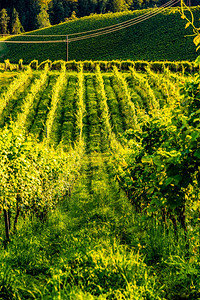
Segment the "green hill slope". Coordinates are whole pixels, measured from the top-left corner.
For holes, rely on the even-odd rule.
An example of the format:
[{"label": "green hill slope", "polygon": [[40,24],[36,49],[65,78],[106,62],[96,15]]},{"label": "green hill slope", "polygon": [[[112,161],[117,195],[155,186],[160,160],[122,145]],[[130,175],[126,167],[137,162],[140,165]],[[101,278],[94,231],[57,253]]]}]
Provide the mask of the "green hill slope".
[{"label": "green hill slope", "polygon": [[[182,20],[177,8],[170,8],[150,19],[125,29],[109,34],[81,41],[78,41],[69,43],[69,60],[110,60],[114,59],[149,60],[194,60],[197,54],[191,37],[185,36],[192,34],[191,28],[185,29],[185,20]],[[147,12],[146,9],[141,11],[128,12],[100,15],[94,15],[36,31],[31,34],[57,35],[70,34],[107,26],[125,21]],[[7,57],[12,62],[16,62],[22,58],[26,64],[37,58],[40,62],[49,59],[53,60],[66,59],[66,42],[61,43],[45,44],[7,44],[8,52],[3,57],[0,52],[1,61]],[[196,20],[199,20],[198,16],[200,12],[200,5],[192,9]],[[16,40],[37,40],[42,38],[25,37],[23,34],[23,37],[17,37]],[[65,37],[45,37],[42,39],[65,39]]]}]

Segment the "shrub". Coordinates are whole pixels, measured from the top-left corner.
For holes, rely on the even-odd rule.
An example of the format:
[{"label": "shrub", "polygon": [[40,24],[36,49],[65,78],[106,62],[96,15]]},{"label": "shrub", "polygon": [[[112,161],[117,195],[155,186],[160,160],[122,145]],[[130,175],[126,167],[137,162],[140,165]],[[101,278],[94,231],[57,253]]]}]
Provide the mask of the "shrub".
[{"label": "shrub", "polygon": [[66,62],[65,66],[66,64],[66,69],[69,71],[78,71],[78,67],[79,63],[74,60],[72,61],[71,61]]},{"label": "shrub", "polygon": [[66,66],[66,62],[62,60],[57,60],[59,61],[54,61],[52,64],[51,69],[54,70],[59,70],[60,71],[64,65],[65,66]]},{"label": "shrub", "polygon": [[34,60],[32,61],[31,61],[30,65],[29,63],[30,67],[34,70],[37,70],[38,68],[38,60]]},{"label": "shrub", "polygon": [[44,61],[38,66],[39,71],[40,70],[43,70],[45,67],[47,63],[50,70],[52,66],[52,61],[48,59]]}]

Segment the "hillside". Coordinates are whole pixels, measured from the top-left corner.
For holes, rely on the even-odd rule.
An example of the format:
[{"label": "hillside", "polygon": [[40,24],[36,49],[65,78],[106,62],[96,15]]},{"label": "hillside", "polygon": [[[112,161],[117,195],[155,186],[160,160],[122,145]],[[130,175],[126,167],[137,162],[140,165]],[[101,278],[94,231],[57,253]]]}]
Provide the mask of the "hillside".
[{"label": "hillside", "polygon": [[[112,71],[102,72],[99,66],[92,72],[84,72],[81,63],[77,71],[62,70],[51,71],[46,67],[42,70],[35,71],[28,67],[23,71],[13,72],[0,72],[0,173],[1,177],[0,188],[0,299],[103,299],[164,299],[199,299],[200,294],[199,209],[199,166],[200,162],[199,101],[199,78],[179,72],[174,73],[165,68],[163,73],[155,73],[149,67],[142,73],[130,68],[129,72],[121,72],[115,65]],[[10,230],[10,243],[7,242]],[[180,88],[186,82],[186,88]],[[5,233],[5,222],[8,229]]]},{"label": "hillside", "polygon": [[[192,34],[191,28],[185,29],[185,21],[182,20],[177,8],[171,8],[149,19],[135,25],[113,33],[80,41],[77,41],[69,43],[69,60],[105,60],[120,59],[145,60],[149,61],[162,60],[176,61],[179,60],[194,60],[197,54],[191,37],[185,36]],[[31,32],[31,34],[38,35],[60,35],[71,34],[77,32],[87,31],[119,23],[141,15],[147,13],[147,10],[141,10],[139,11],[129,11],[121,13],[113,13],[102,15],[96,15],[85,17],[62,24]],[[61,43],[47,44],[7,44],[7,51],[0,52],[0,58],[2,62],[6,57],[12,62],[17,62],[22,58],[26,64],[35,58],[40,62],[47,59],[54,60],[66,59],[66,42]],[[198,20],[198,16],[200,12],[200,6],[192,8],[195,19]],[[25,37],[26,33],[23,37],[17,37],[16,40],[33,40],[34,37]],[[42,39],[65,39],[65,37],[45,37]],[[38,40],[38,37],[34,39]]]}]

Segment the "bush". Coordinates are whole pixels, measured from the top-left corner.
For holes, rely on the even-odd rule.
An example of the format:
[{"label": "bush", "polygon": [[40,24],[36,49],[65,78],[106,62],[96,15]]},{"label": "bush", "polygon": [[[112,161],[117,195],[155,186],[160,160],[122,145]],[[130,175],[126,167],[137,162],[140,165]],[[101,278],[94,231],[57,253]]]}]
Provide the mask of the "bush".
[{"label": "bush", "polygon": [[[99,61],[98,64],[99,62],[100,69],[101,71],[106,72],[108,69],[108,62],[106,61]],[[96,63],[97,65],[97,62]]]},{"label": "bush", "polygon": [[83,64],[83,70],[86,71],[93,71],[95,67],[95,63],[94,62],[90,60],[91,61],[84,61]]},{"label": "bush", "polygon": [[64,65],[65,66],[66,66],[66,62],[62,60],[57,60],[59,61],[54,61],[52,64],[51,69],[54,70],[59,70],[60,71]]},{"label": "bush", "polygon": [[78,71],[78,67],[79,63],[74,60],[72,61],[71,61],[66,62],[65,66],[66,64],[66,69],[69,71]]},{"label": "bush", "polygon": [[38,66],[38,70],[44,70],[46,65],[47,63],[50,70],[52,66],[52,61],[48,59],[44,61]]},{"label": "bush", "polygon": [[150,63],[150,69],[155,72],[163,72],[164,70],[164,63],[162,62],[154,62]]},{"label": "bush", "polygon": [[128,60],[126,61],[122,61],[121,64],[121,70],[128,71],[130,67],[134,67],[135,65],[136,64],[132,61]]},{"label": "bush", "polygon": [[148,65],[149,67],[149,63],[144,61],[136,61],[135,63],[135,67],[136,71],[145,71],[147,67]]},{"label": "bush", "polygon": [[33,62],[32,60],[30,64],[29,64],[31,68],[31,69],[36,70],[38,69],[38,60],[33,60]]}]

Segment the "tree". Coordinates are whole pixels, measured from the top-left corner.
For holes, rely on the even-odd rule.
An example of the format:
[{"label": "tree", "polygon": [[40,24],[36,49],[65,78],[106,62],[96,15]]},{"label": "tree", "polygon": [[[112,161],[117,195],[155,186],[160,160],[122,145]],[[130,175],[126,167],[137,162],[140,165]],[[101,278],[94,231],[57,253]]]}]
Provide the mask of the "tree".
[{"label": "tree", "polygon": [[53,0],[38,0],[38,3],[43,7],[48,7],[49,3]]},{"label": "tree", "polygon": [[122,11],[126,9],[126,4],[124,0],[113,0],[112,2],[113,8],[113,12],[118,12]]},{"label": "tree", "polygon": [[0,33],[4,34],[8,34],[9,33],[8,26],[10,18],[9,17],[7,13],[6,9],[2,9],[0,12]]},{"label": "tree", "polygon": [[63,3],[60,1],[54,3],[53,12],[53,23],[56,24],[57,24],[64,21],[65,15]]},{"label": "tree", "polygon": [[98,1],[97,9],[97,13],[98,13],[102,14],[106,12],[106,8],[107,8],[109,1],[110,0],[100,0],[102,1]]},{"label": "tree", "polygon": [[17,12],[15,8],[13,10],[11,21],[11,33],[15,34],[19,34],[25,31],[24,30],[24,29],[20,21],[18,12]]},{"label": "tree", "polygon": [[78,9],[79,15],[77,16],[82,17],[90,14],[89,7],[90,3],[89,5],[89,0],[79,0],[78,3]]},{"label": "tree", "polygon": [[40,12],[37,16],[37,28],[42,28],[47,27],[51,25],[49,18],[49,15],[46,9],[42,7],[41,8]]}]

